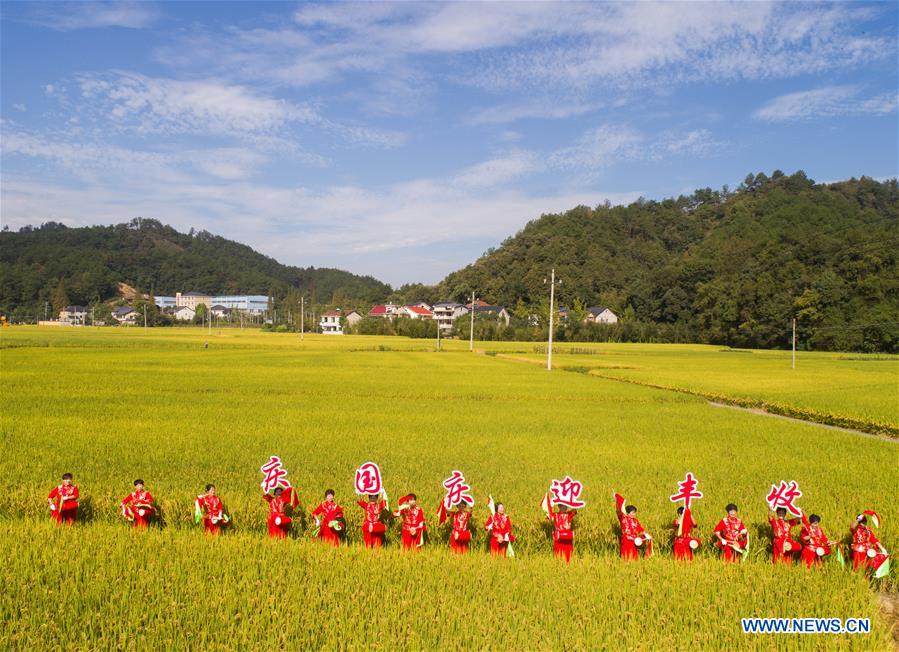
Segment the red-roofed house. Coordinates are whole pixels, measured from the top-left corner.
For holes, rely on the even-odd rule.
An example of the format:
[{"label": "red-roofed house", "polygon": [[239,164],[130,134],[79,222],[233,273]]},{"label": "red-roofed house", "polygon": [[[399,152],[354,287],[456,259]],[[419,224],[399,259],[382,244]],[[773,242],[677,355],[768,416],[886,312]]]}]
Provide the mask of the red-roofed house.
[{"label": "red-roofed house", "polygon": [[390,303],[386,304],[374,305],[368,313],[368,317],[392,318],[402,312],[402,308],[393,304]]},{"label": "red-roofed house", "polygon": [[418,305],[410,306],[404,306],[401,314],[413,319],[434,319],[434,313],[429,309]]}]

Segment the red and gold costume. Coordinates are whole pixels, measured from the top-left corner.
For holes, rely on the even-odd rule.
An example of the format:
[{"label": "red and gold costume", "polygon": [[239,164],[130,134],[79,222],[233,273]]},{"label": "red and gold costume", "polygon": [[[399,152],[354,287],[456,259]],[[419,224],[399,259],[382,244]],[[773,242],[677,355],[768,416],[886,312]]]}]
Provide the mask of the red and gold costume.
[{"label": "red and gold costume", "polygon": [[791,519],[782,519],[775,517],[768,519],[772,528],[773,534],[772,563],[776,563],[780,562],[789,564],[793,561],[793,556],[799,553],[801,549],[801,544],[791,538],[791,529],[799,524],[800,520],[795,518]]},{"label": "red and gold costume", "polygon": [[[821,528],[817,523],[805,523],[800,533],[800,539],[803,544],[801,556],[807,567],[812,567],[812,565],[821,566],[821,561],[823,556],[831,554],[832,550],[830,545],[830,541]],[[823,554],[818,554],[819,548]]]},{"label": "red and gold costume", "polygon": [[218,535],[220,531],[225,518],[222,499],[215,495],[205,495],[197,497],[197,502],[202,512],[204,532],[213,535]]},{"label": "red and gold costume", "polygon": [[292,519],[287,513],[288,508],[292,508],[296,504],[294,500],[294,489],[292,487],[284,489],[279,495],[264,494],[263,499],[269,504],[269,515],[267,521],[269,536],[273,538],[286,538],[289,531]]},{"label": "red and gold costume", "polygon": [[735,547],[741,550],[745,550],[748,540],[748,531],[740,518],[734,517],[728,515],[717,524],[713,531],[715,533],[719,533],[724,540],[723,542],[716,537],[716,544],[722,551],[722,557],[725,562],[735,562],[739,553]]},{"label": "red and gold costume", "polygon": [[515,540],[512,534],[512,525],[510,517],[504,513],[502,514],[497,513],[489,517],[484,528],[490,532],[490,545],[491,555],[506,557],[509,544]]},{"label": "red and gold costume", "polygon": [[573,521],[575,512],[571,511],[563,512],[550,512],[548,519],[552,522],[554,529],[553,535],[555,556],[569,562],[572,556],[574,535],[573,530]]},{"label": "red and gold costume", "polygon": [[[861,567],[866,567],[875,570],[887,559],[887,555],[881,551],[878,538],[867,524],[857,523],[857,527],[852,531],[852,542],[851,546],[853,563],[853,570],[857,570]],[[874,555],[871,557],[869,551],[873,551]]]},{"label": "red and gold costume", "polygon": [[123,499],[120,504],[126,520],[130,521],[135,528],[146,528],[155,514],[154,500],[151,494],[145,490],[135,490]]},{"label": "red and gold costume", "polygon": [[344,513],[342,507],[335,502],[326,500],[317,506],[312,512],[312,516],[319,520],[320,524],[318,538],[331,545],[338,547],[343,533],[343,527]]},{"label": "red and gold costume", "polygon": [[48,496],[48,500],[52,501],[51,510],[51,518],[59,524],[65,524],[70,525],[74,523],[76,519],[79,496],[79,491],[77,487],[73,485],[60,484],[52,489]]},{"label": "red and gold costume", "polygon": [[368,501],[360,500],[356,502],[364,511],[362,530],[363,534],[363,540],[366,547],[371,548],[377,548],[383,545],[386,528],[384,524],[380,521],[382,512],[386,509],[387,505],[386,501],[380,500],[372,502]]},{"label": "red and gold costume", "polygon": [[624,514],[619,512],[618,517],[621,530],[620,547],[620,555],[622,559],[636,560],[639,559],[639,548],[636,542],[637,539],[641,539],[641,546],[645,545],[644,557],[649,557],[652,553],[652,540],[648,538],[645,529],[636,517]]},{"label": "red and gold costume", "polygon": [[451,519],[452,525],[449,540],[450,547],[453,552],[459,554],[464,554],[468,552],[471,539],[470,523],[471,519],[471,512],[459,509],[453,512]]},{"label": "red and gold costume", "polygon": [[426,528],[424,512],[419,505],[402,508],[402,514],[403,520],[401,533],[402,535],[402,544],[404,549],[418,549],[424,544],[424,533]]},{"label": "red and gold costume", "polygon": [[698,538],[691,536],[692,530],[698,526],[693,518],[690,509],[685,509],[684,513],[674,520],[673,525],[675,533],[673,548],[674,559],[690,561],[693,559],[693,550],[699,546],[701,542]]}]

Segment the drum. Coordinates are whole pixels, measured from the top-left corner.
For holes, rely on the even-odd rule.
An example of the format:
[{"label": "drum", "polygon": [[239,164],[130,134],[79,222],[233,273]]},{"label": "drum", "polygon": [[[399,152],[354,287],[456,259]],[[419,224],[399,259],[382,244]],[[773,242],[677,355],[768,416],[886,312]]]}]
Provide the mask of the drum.
[{"label": "drum", "polygon": [[562,543],[569,543],[573,541],[573,530],[560,530],[556,532],[556,541]]},{"label": "drum", "polygon": [[276,517],[274,520],[274,522],[276,526],[280,526],[282,524],[282,520],[281,517]]},{"label": "drum", "polygon": [[691,539],[689,542],[689,547],[693,550],[694,550],[698,549],[699,545],[700,545],[698,540],[696,539]]},{"label": "drum", "polygon": [[456,532],[454,536],[455,540],[460,543],[467,542],[471,542],[471,533],[468,531],[463,531],[461,532]]},{"label": "drum", "polygon": [[785,541],[782,546],[784,552],[789,552],[793,549],[789,541]]},{"label": "drum", "polygon": [[824,548],[819,546],[815,548],[815,552],[818,557],[824,556],[825,552]]},{"label": "drum", "polygon": [[633,541],[635,546],[638,547],[642,546],[644,540],[640,537],[635,537]]},{"label": "drum", "polygon": [[877,553],[876,552],[873,548],[869,548],[866,553],[866,554],[869,558],[873,558],[875,557]]},{"label": "drum", "polygon": [[372,534],[383,534],[386,532],[386,528],[383,523],[377,522],[378,523],[368,524],[368,531]]}]

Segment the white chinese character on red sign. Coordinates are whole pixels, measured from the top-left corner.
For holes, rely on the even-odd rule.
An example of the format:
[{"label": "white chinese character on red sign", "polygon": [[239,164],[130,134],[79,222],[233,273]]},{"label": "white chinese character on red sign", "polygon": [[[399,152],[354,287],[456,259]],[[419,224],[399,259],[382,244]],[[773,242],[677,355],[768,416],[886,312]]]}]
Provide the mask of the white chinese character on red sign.
[{"label": "white chinese character on red sign", "polygon": [[769,508],[774,511],[779,508],[785,508],[795,516],[801,516],[802,512],[799,508],[794,505],[794,501],[803,495],[798,486],[797,481],[792,481],[788,484],[782,480],[779,487],[772,485],[771,490],[766,498]]},{"label": "white chinese character on red sign", "polygon": [[444,501],[444,505],[446,509],[450,509],[455,506],[465,503],[473,505],[475,500],[467,492],[472,488],[465,483],[465,479],[462,473],[458,470],[454,470],[451,476],[444,481],[443,485],[447,491]]},{"label": "white chinese character on red sign", "polygon": [[576,509],[585,506],[586,502],[579,500],[583,487],[581,483],[574,480],[569,476],[565,476],[564,480],[552,480],[550,487],[551,501],[551,506],[562,505]]},{"label": "white chinese character on red sign", "polygon": [[692,473],[688,472],[684,480],[678,482],[678,493],[670,496],[669,499],[672,502],[683,501],[685,509],[690,509],[692,500],[702,498],[703,494],[697,490],[698,480],[694,477]]},{"label": "white chinese character on red sign", "polygon": [[261,486],[265,494],[279,486],[285,489],[290,488],[291,484],[286,478],[287,474],[287,470],[283,468],[280,458],[276,456],[271,456],[269,461],[260,467],[260,471],[264,476]]},{"label": "white chinese character on red sign", "polygon": [[367,462],[356,470],[355,475],[355,485],[356,493],[362,495],[373,495],[381,493],[382,489],[382,483],[380,470],[377,464],[371,462]]}]

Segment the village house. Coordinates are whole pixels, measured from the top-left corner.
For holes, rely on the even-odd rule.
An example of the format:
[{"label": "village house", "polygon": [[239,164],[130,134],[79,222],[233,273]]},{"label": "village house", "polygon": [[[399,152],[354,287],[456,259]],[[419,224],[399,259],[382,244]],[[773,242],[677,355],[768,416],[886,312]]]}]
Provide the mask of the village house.
[{"label": "village house", "polygon": [[455,302],[443,301],[433,304],[432,311],[441,332],[446,333],[452,331],[455,320],[459,317],[469,313],[469,309],[462,304]]},{"label": "village house", "polygon": [[617,324],[619,320],[617,315],[608,308],[607,307],[593,306],[588,308],[586,322],[589,323]]},{"label": "village house", "polygon": [[137,314],[130,306],[121,306],[112,311],[112,316],[120,325],[132,325],[136,322]]},{"label": "village house", "polygon": [[380,304],[374,306],[369,310],[368,315],[370,317],[383,318],[387,318],[391,319],[402,312],[402,308],[392,303]]},{"label": "village house", "polygon": [[479,315],[490,315],[494,316],[501,322],[508,326],[510,322],[510,314],[504,307],[500,306],[486,304],[480,305],[476,301],[474,308],[475,318]]},{"label": "village house", "polygon": [[187,322],[193,321],[196,315],[196,310],[190,306],[182,305],[173,311],[172,316],[177,320]]},{"label": "village house", "polygon": [[402,307],[400,315],[408,317],[412,319],[434,319],[434,314],[430,309],[422,306],[423,305],[408,305]]},{"label": "village house", "polygon": [[68,323],[74,325],[84,325],[86,322],[88,311],[88,307],[73,305],[71,306],[66,306],[59,314],[59,321]]},{"label": "village house", "polygon": [[364,318],[358,311],[353,310],[346,314],[344,318],[348,326],[354,326],[360,322]]},{"label": "village house", "polygon": [[218,318],[225,318],[229,317],[231,309],[221,304],[214,304],[210,309],[211,313]]},{"label": "village house", "polygon": [[322,313],[319,324],[321,333],[328,334],[343,335],[343,330],[341,321],[342,311],[339,309]]},{"label": "village house", "polygon": [[154,302],[156,306],[163,310],[172,309],[177,307],[176,297],[172,296],[154,296]]}]

